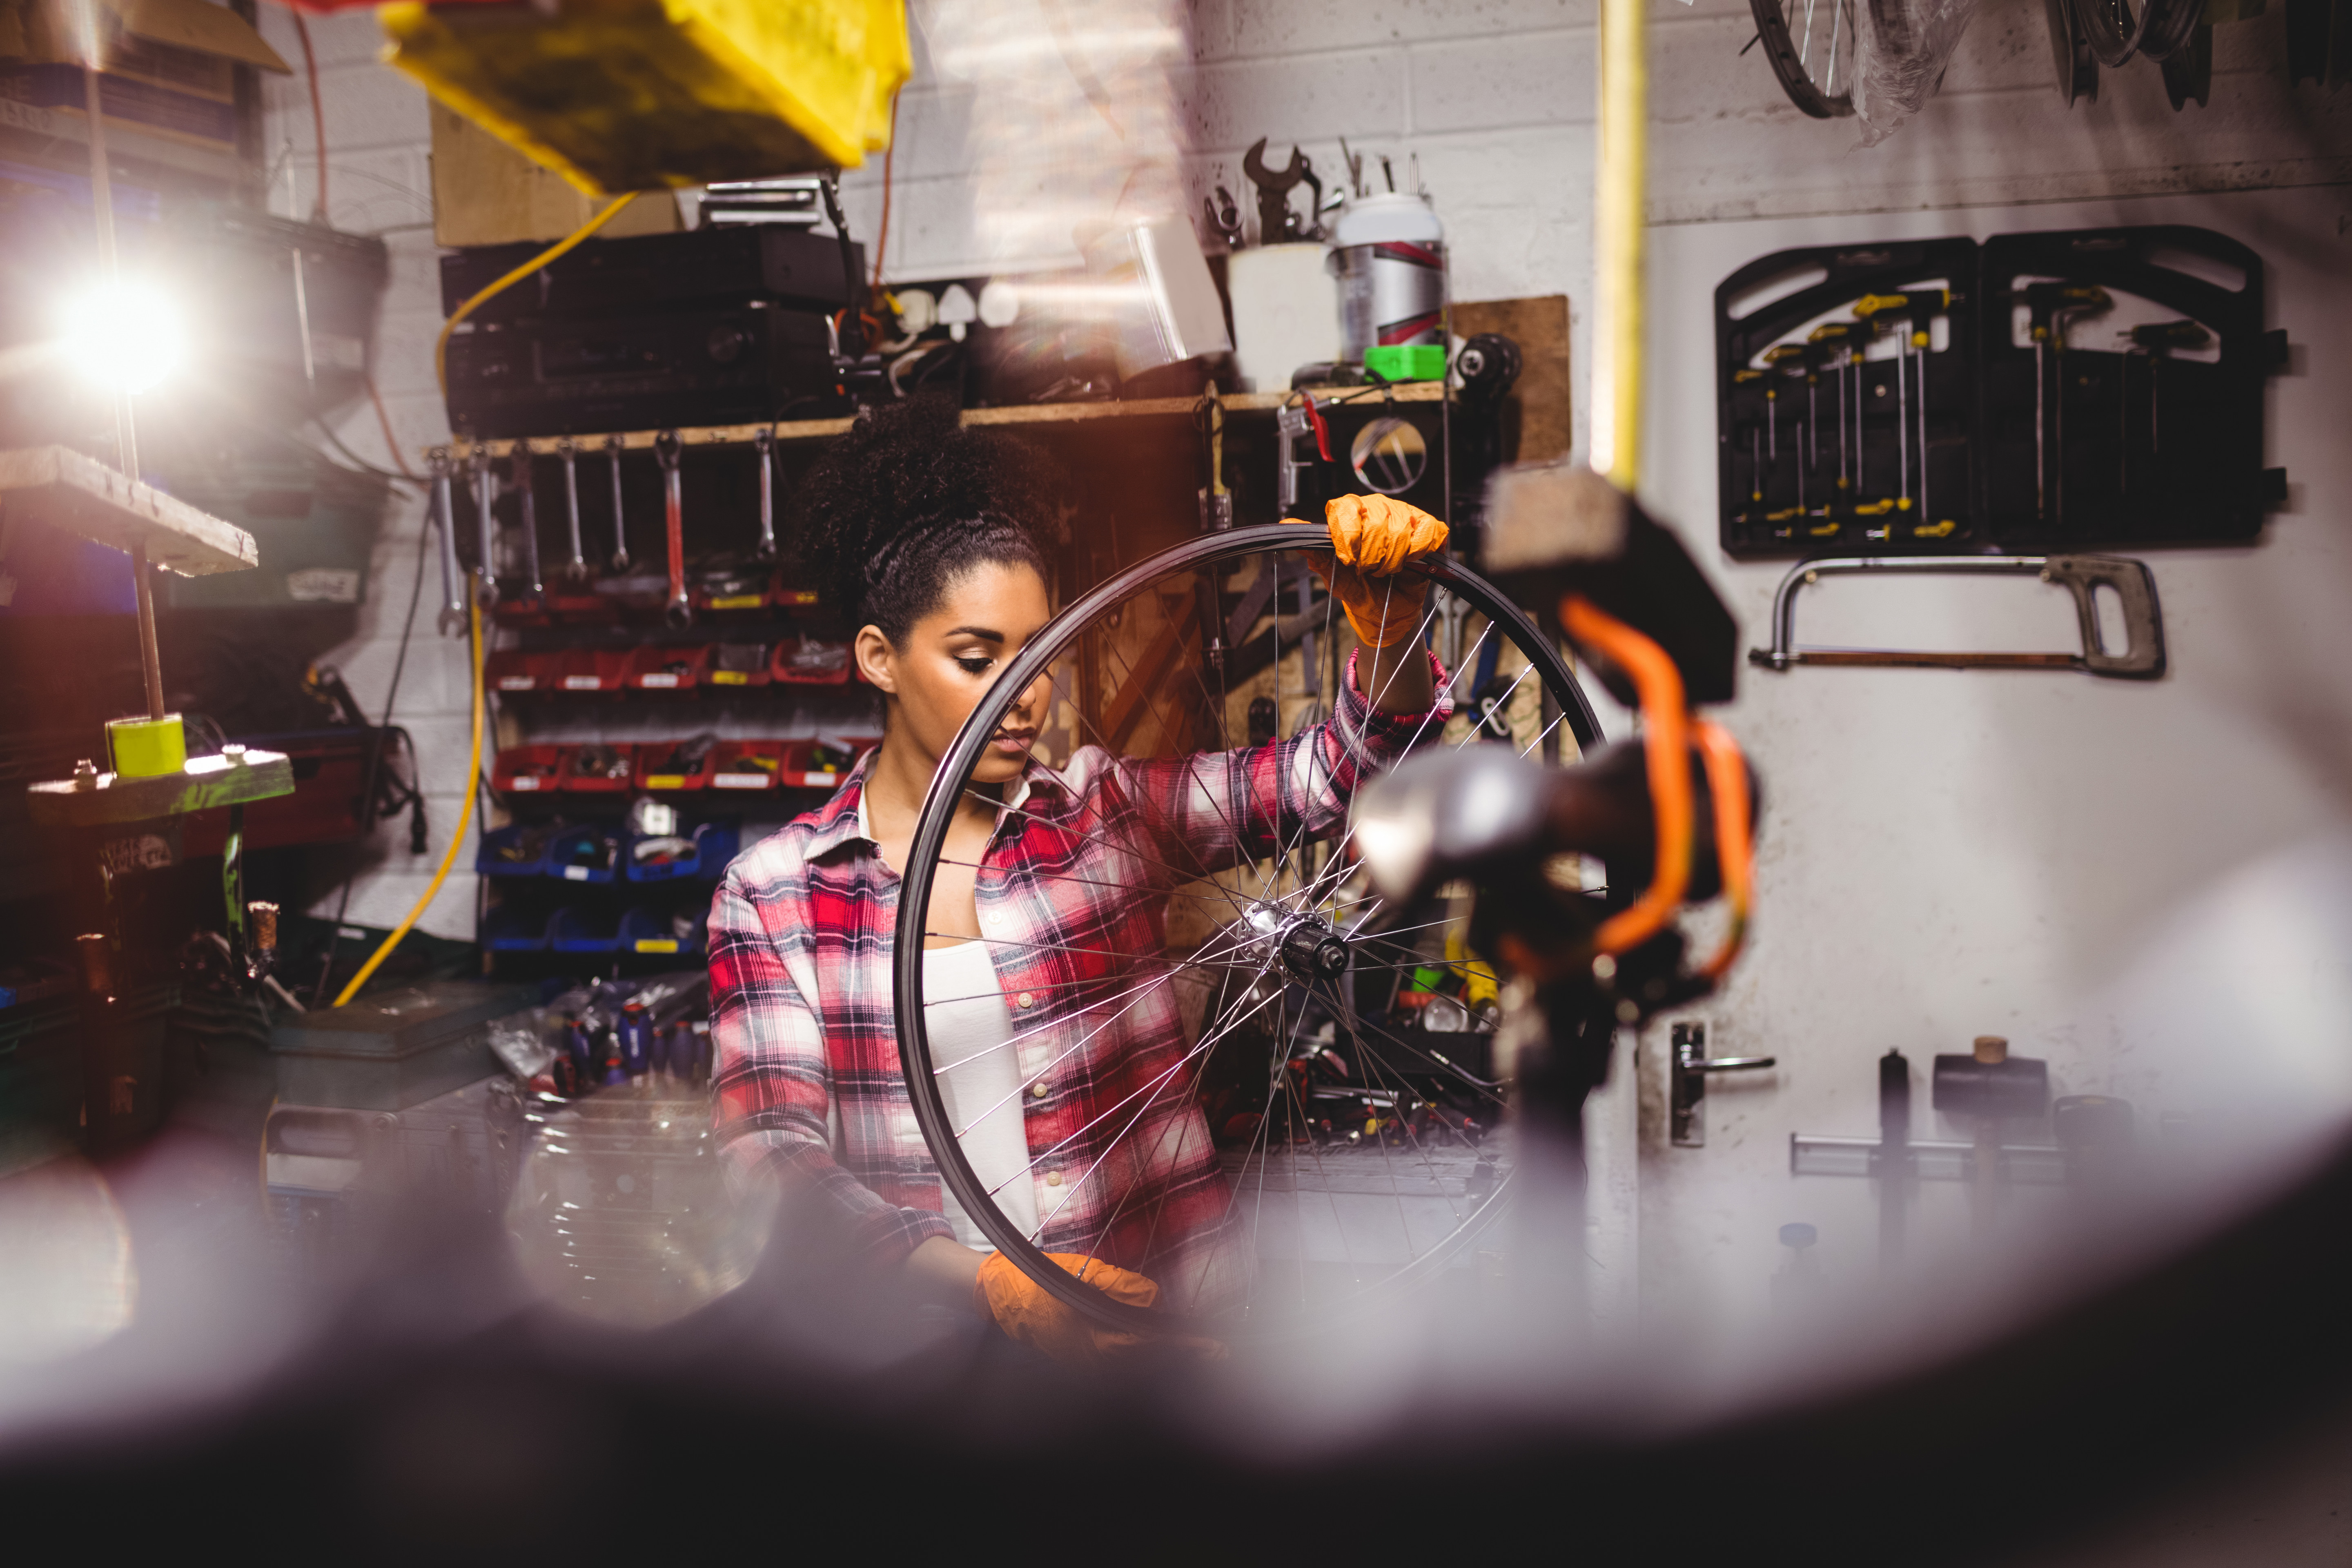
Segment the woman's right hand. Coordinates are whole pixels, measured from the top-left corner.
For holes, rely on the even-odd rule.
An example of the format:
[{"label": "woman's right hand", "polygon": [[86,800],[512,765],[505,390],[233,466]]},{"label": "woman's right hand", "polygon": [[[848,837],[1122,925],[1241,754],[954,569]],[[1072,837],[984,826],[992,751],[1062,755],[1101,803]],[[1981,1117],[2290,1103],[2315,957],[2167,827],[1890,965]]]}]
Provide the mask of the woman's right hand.
[{"label": "woman's right hand", "polygon": [[[1001,1253],[992,1253],[982,1262],[972,1288],[974,1309],[991,1317],[1010,1338],[1027,1343],[1065,1363],[1090,1367],[1150,1341],[1144,1335],[1102,1328],[1044,1289]],[[1158,1303],[1159,1287],[1152,1279],[1083,1255],[1061,1253],[1046,1255],[1058,1266],[1119,1301],[1148,1309]],[[1213,1359],[1223,1356],[1225,1347],[1210,1341],[1186,1339],[1179,1342]]]}]

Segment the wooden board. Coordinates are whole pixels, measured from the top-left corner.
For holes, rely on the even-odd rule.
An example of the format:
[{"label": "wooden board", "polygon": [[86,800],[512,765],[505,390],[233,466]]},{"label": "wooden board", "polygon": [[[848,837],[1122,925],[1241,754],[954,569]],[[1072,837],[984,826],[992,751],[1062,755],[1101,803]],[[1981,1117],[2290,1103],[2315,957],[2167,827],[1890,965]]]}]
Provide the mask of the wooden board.
[{"label": "wooden board", "polygon": [[[1452,304],[1452,331],[1465,338],[1485,331],[1501,332],[1517,342],[1523,360],[1521,376],[1507,401],[1506,460],[1534,461],[1568,456],[1572,445],[1569,309],[1566,295],[1555,295]],[[1516,450],[1509,444],[1509,414],[1515,413],[1517,434]]]},{"label": "wooden board", "polygon": [[79,452],[56,446],[0,451],[0,506],[10,521],[40,523],[127,552],[143,542],[152,564],[187,577],[249,569],[257,566],[257,550],[253,536],[229,523],[142,483],[136,482]]}]

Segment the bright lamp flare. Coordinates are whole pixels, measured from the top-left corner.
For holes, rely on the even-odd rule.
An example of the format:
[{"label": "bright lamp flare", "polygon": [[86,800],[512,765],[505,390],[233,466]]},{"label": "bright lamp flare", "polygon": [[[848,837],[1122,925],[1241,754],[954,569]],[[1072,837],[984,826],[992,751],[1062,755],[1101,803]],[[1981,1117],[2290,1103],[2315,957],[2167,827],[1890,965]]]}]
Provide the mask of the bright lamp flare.
[{"label": "bright lamp flare", "polygon": [[175,370],[184,352],[184,335],[180,315],[167,298],[149,286],[127,281],[96,288],[70,303],[64,314],[64,346],[67,359],[82,376],[103,388],[134,395],[150,389]]}]

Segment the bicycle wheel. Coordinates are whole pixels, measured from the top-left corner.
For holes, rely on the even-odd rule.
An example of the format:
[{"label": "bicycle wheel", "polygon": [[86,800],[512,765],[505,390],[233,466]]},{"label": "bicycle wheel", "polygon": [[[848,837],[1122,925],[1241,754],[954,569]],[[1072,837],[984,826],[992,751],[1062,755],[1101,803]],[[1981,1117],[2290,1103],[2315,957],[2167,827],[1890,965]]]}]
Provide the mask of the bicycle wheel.
[{"label": "bicycle wheel", "polygon": [[[894,972],[900,1058],[913,1109],[968,1243],[999,1248],[1047,1290],[1105,1323],[1248,1338],[1271,1333],[1446,1271],[1498,1211],[1517,1163],[1472,954],[1446,943],[1448,921],[1407,920],[1370,893],[1351,849],[1346,810],[1357,752],[1340,743],[1364,700],[1339,702],[1356,640],[1301,553],[1328,545],[1328,531],[1289,524],[1216,533],[1171,549],[1118,575],[1068,606],[1011,664],[950,747],[922,808],[901,885]],[[1588,750],[1601,731],[1557,645],[1488,584],[1443,559],[1415,568],[1435,588],[1423,623],[1477,691],[1441,725],[1433,713],[1372,726],[1379,759],[1481,739],[1556,755],[1563,734]],[[1003,714],[1041,679],[1053,688],[1027,776],[1000,799],[996,834],[978,864],[942,859],[952,812]],[[979,930],[995,975],[929,949],[931,891],[942,866],[992,891]],[[1150,1276],[1162,1289],[1158,1310],[1125,1306],[1047,1260],[1049,1253],[1080,1253]],[[967,976],[934,989],[925,972]],[[997,1024],[974,1031],[972,1007]]]},{"label": "bicycle wheel", "polygon": [[1803,113],[1815,118],[1841,118],[1853,113],[1851,96],[1854,46],[1854,0],[1750,0],[1751,11],[1768,58],[1787,96]]}]

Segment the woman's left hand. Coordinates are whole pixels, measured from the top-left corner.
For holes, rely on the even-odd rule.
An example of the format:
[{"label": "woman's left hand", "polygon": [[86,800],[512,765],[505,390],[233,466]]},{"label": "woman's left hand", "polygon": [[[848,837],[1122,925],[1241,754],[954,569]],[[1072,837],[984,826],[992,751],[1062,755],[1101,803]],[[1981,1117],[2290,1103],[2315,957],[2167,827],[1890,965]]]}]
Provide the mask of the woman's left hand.
[{"label": "woman's left hand", "polygon": [[1383,649],[1411,637],[1421,622],[1423,595],[1417,583],[1405,588],[1385,582],[1376,586],[1370,579],[1392,576],[1412,560],[1442,550],[1449,535],[1446,524],[1423,510],[1384,495],[1344,495],[1326,504],[1334,555],[1315,557],[1312,563],[1339,602],[1360,640],[1370,649]]}]

